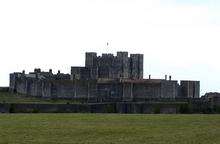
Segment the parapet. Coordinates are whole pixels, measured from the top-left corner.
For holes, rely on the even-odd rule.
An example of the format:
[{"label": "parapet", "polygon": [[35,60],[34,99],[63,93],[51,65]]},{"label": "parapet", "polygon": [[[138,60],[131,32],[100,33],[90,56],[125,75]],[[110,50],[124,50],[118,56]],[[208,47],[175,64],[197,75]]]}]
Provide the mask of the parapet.
[{"label": "parapet", "polygon": [[119,51],[118,53],[117,51],[117,57],[128,57],[128,52]]}]

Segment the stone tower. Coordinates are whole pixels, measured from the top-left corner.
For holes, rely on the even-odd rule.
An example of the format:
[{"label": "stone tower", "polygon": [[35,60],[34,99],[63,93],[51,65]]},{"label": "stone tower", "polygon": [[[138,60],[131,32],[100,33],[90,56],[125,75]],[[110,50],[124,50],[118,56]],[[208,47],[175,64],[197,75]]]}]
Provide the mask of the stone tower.
[{"label": "stone tower", "polygon": [[118,68],[116,69],[119,69],[119,78],[129,78],[130,76],[130,72],[129,74],[130,68],[129,66],[131,65],[129,63],[128,52],[117,52],[117,57],[116,57],[118,60],[118,66],[117,64]]},{"label": "stone tower", "polygon": [[99,78],[112,79],[116,79],[120,78],[127,79],[143,79],[143,54],[131,54],[129,58],[128,53],[129,52],[123,52],[121,51],[116,53],[118,54],[115,56],[112,54],[103,53],[102,56],[97,56],[97,53],[93,52],[86,52],[85,57],[85,67],[71,67],[71,72],[72,78],[83,79],[95,79]]},{"label": "stone tower", "polygon": [[85,67],[92,68],[93,67],[97,67],[97,53],[93,52],[86,52],[85,57]]},{"label": "stone tower", "polygon": [[187,80],[183,81],[180,82],[181,92],[182,97],[191,98],[199,98],[200,94],[200,82],[198,81],[185,81]]},{"label": "stone tower", "polygon": [[131,75],[130,77],[134,79],[142,79],[143,77],[143,54],[131,54],[130,57],[130,68],[131,66],[130,70],[132,71],[130,71]]}]

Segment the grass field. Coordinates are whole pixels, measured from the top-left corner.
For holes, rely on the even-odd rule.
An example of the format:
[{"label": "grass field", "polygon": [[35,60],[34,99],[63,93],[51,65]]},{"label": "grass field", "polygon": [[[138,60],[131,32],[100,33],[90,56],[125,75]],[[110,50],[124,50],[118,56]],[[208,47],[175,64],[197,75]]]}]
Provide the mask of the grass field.
[{"label": "grass field", "polygon": [[79,143],[94,144],[115,144],[113,143],[122,144],[140,144],[144,143],[163,144],[216,144],[220,143],[220,115],[137,115],[107,114],[0,114],[0,143],[4,144],[11,143],[17,144],[21,143],[30,144],[44,144],[48,143],[53,144],[62,144],[60,143],[69,144],[74,143],[81,144]]}]

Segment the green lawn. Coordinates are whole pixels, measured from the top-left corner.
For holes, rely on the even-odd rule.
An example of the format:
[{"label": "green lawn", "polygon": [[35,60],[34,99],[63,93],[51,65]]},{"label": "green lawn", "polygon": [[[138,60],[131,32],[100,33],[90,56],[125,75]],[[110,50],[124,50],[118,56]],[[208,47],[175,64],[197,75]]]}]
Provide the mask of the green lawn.
[{"label": "green lawn", "polygon": [[128,114],[130,115],[116,114],[0,114],[0,143],[12,143],[17,144],[21,143],[30,144],[45,144],[43,143],[58,144],[62,143],[67,144],[76,143],[78,144],[83,143],[90,144],[92,143],[97,144],[101,144],[105,143],[110,144],[116,143],[123,144],[141,144],[143,143],[166,144],[216,144],[220,143],[220,115],[136,115]]}]

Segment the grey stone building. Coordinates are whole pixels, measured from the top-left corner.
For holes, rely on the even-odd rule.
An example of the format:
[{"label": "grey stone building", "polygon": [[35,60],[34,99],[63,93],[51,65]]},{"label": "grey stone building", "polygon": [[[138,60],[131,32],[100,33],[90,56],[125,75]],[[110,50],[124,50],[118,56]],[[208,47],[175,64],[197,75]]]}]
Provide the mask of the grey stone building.
[{"label": "grey stone building", "polygon": [[126,79],[143,79],[143,54],[131,54],[129,58],[128,56],[128,52],[117,52],[117,57],[112,54],[102,54],[102,56],[97,56],[97,54],[93,52],[89,52],[91,53],[86,53],[85,67],[71,67],[71,73],[72,79],[76,78],[77,79],[95,79],[99,78],[112,79],[117,79],[121,78]]},{"label": "grey stone building", "polygon": [[170,75],[168,80],[166,75],[164,79],[151,79],[151,76],[147,79],[143,79],[143,54],[130,54],[130,58],[127,52],[117,52],[116,57],[112,54],[102,54],[102,56],[97,56],[97,54],[93,52],[85,53],[85,67],[71,67],[71,74],[65,74],[58,72],[57,74],[53,74],[51,69],[49,72],[43,72],[39,69],[35,69],[34,71],[26,75],[24,71],[20,73],[14,73],[10,74],[10,91],[36,97],[49,98],[83,99],[89,102],[118,101],[139,101],[155,99],[171,99],[194,98],[199,98],[200,94],[200,81],[181,81],[180,84],[176,80],[172,80]]}]

